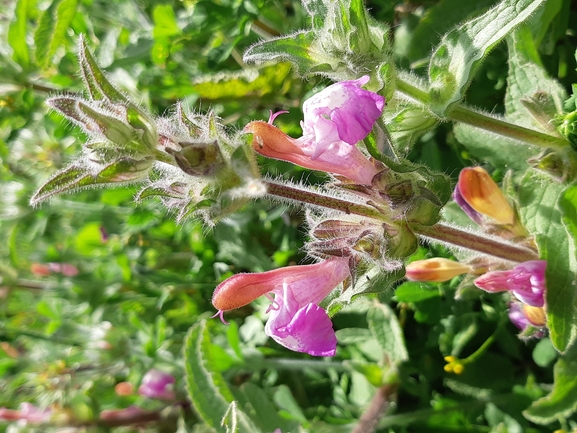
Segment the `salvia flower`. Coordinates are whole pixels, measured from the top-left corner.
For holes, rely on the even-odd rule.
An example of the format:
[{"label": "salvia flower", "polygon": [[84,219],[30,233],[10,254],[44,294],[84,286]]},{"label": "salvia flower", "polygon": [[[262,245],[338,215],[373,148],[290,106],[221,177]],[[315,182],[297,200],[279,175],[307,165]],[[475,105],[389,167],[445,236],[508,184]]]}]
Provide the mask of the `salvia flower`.
[{"label": "salvia flower", "polygon": [[138,393],[143,396],[150,398],[168,400],[172,400],[175,396],[174,391],[170,390],[171,385],[175,382],[175,378],[169,374],[156,369],[150,369],[144,376],[141,384],[138,390]]},{"label": "salvia flower", "polygon": [[364,76],[356,80],[346,81],[333,84],[310,98],[303,103],[304,120],[301,124],[303,131],[303,136],[299,141],[313,146],[312,160],[316,159],[334,143],[344,142],[350,145],[354,145],[359,141],[365,138],[371,130],[376,120],[381,116],[384,105],[384,98],[378,94],[365,90],[361,87],[369,81],[369,76]]},{"label": "salvia flower", "polygon": [[510,270],[500,271],[492,271],[485,274],[475,280],[474,284],[479,288],[489,292],[499,292],[508,291],[512,292],[514,296],[525,304],[535,307],[543,307],[545,302],[544,297],[546,289],[546,284],[545,273],[547,262],[543,260],[534,260],[521,263]]},{"label": "salvia flower", "polygon": [[245,128],[245,132],[254,134],[253,147],[259,153],[267,157],[287,161],[311,169],[342,175],[360,184],[370,184],[378,170],[372,162],[354,145],[368,135],[377,119],[381,116],[384,105],[384,98],[378,94],[362,89],[361,86],[369,81],[369,77],[365,76],[357,80],[340,82],[332,85],[305,101],[303,105],[304,119],[301,123],[304,135],[297,139],[291,138],[271,124],[276,115],[272,115],[268,123],[260,121],[250,122]]},{"label": "salvia flower", "polygon": [[264,295],[268,296],[272,302],[269,309],[271,313],[264,332],[280,344],[294,351],[307,353],[314,356],[333,356],[336,351],[336,338],[332,323],[325,310],[318,305],[333,289],[350,275],[349,258],[335,257],[316,264],[308,265],[291,266],[261,273],[237,274],[222,282],[215,290],[212,303],[220,311],[216,314],[222,316],[225,311],[241,307]]},{"label": "salvia flower", "polygon": [[472,267],[468,265],[444,258],[430,258],[432,259],[419,260],[412,262],[406,265],[406,278],[412,281],[433,282],[442,282],[447,281],[456,276],[474,271]]},{"label": "salvia flower", "polygon": [[[455,200],[474,221],[479,222],[478,214],[490,217],[498,223],[511,225],[515,223],[515,213],[511,206],[501,191],[499,187],[493,180],[489,174],[481,167],[469,167],[461,170],[454,195]],[[467,204],[463,207],[463,200]]]}]

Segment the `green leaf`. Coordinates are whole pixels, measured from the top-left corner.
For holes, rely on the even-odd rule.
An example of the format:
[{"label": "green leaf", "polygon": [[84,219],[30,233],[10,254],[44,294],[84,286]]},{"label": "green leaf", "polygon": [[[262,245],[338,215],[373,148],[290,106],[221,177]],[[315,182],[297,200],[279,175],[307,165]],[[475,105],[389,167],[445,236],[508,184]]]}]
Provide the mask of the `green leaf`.
[{"label": "green leaf", "polygon": [[44,69],[49,67],[53,56],[64,41],[68,30],[76,13],[78,2],[77,0],[54,0],[42,15],[34,35],[34,39],[36,47],[35,55],[38,65]]},{"label": "green leaf", "polygon": [[388,305],[384,304],[375,304],[369,310],[367,314],[367,319],[370,331],[379,343],[383,350],[394,363],[400,363],[408,360],[408,353],[405,345],[404,336],[396,315]]},{"label": "green leaf", "polygon": [[241,72],[225,72],[194,80],[194,88],[200,98],[209,101],[235,99],[241,99],[249,95],[260,98],[269,97],[278,97],[287,90],[283,88],[290,71],[291,67],[290,63],[286,62],[264,67],[257,70],[253,69],[246,69]]},{"label": "green leaf", "polygon": [[555,127],[551,122],[555,115],[563,112],[563,103],[567,97],[565,90],[557,81],[550,78],[541,63],[537,49],[528,25],[522,25],[507,39],[509,50],[509,69],[507,90],[505,100],[506,118],[516,124],[539,130],[543,132],[556,133]]},{"label": "green leaf", "polygon": [[398,302],[419,302],[427,299],[441,296],[439,290],[435,287],[420,283],[416,282],[405,282],[398,287],[395,291],[395,297]]},{"label": "green leaf", "polygon": [[524,416],[533,422],[540,424],[547,424],[562,419],[566,419],[577,410],[577,347],[576,345],[564,356],[557,361],[554,368],[554,381],[553,390],[546,396],[535,401],[528,409],[523,412]]},{"label": "green leaf", "polygon": [[245,413],[265,432],[272,432],[278,428],[282,431],[292,432],[296,430],[297,422],[288,420],[280,416],[277,409],[273,403],[271,396],[258,386],[248,382],[243,384],[235,394],[238,398],[239,402],[238,407]]},{"label": "green leaf", "polygon": [[481,162],[490,163],[493,167],[501,169],[511,169],[515,171],[523,173],[528,167],[527,160],[535,154],[535,149],[516,140],[487,131],[480,133],[479,129],[472,126],[461,123],[456,123],[453,128],[456,139],[465,146],[471,157]]},{"label": "green leaf", "polygon": [[547,261],[546,277],[547,281],[546,303],[547,307],[547,324],[550,331],[550,337],[553,344],[558,351],[565,352],[575,338],[576,333],[575,318],[576,305],[575,288],[575,277],[577,273],[577,262],[575,252],[575,226],[571,219],[575,218],[577,206],[575,199],[575,185],[567,189],[562,183],[553,181],[549,177],[530,168],[522,180],[519,191],[520,216],[525,226],[531,234],[536,235],[536,240],[539,250],[540,258]]},{"label": "green leaf", "polygon": [[[231,405],[235,400],[222,375],[218,373],[210,354],[210,340],[206,320],[201,320],[190,328],[184,343],[184,355],[186,362],[186,379],[188,395],[196,411],[201,419],[220,433],[226,433],[231,431],[228,425],[222,426],[225,417],[230,413]],[[242,411],[235,409],[236,432],[243,433],[251,433],[260,431]]]},{"label": "green leaf", "polygon": [[289,61],[294,64],[299,72],[304,76],[314,69],[320,68],[316,60],[311,56],[310,49],[315,39],[315,34],[311,31],[304,31],[293,34],[265,41],[256,44],[252,46],[244,53],[243,60],[248,63],[260,63],[268,61]]},{"label": "green leaf", "polygon": [[8,42],[13,51],[12,58],[25,69],[29,67],[30,59],[29,49],[26,41],[26,27],[28,16],[28,11],[34,0],[18,0],[15,7],[14,18],[10,23],[8,34]]},{"label": "green leaf", "polygon": [[496,2],[493,0],[479,0],[473,1],[451,0],[442,0],[426,10],[415,29],[412,33],[406,49],[406,55],[411,62],[417,62],[430,56],[432,47],[438,44],[440,37],[456,25],[482,13]]},{"label": "green leaf", "polygon": [[438,115],[444,116],[449,106],[460,101],[482,59],[487,55],[489,51],[516,27],[530,17],[544,1],[542,0],[505,0],[482,15],[465,23],[446,34],[432,56],[429,66],[429,78],[430,82],[431,110]]}]

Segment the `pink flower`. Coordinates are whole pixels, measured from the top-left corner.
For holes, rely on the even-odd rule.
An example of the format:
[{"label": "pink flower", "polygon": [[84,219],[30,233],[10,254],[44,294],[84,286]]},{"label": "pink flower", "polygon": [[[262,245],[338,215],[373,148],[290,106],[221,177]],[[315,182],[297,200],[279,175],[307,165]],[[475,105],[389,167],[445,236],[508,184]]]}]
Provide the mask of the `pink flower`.
[{"label": "pink flower", "polygon": [[384,98],[377,94],[360,88],[369,81],[369,76],[364,76],[356,80],[339,82],[327,87],[304,102],[303,107],[304,119],[301,123],[303,131],[303,137],[298,141],[312,151],[311,157],[314,161],[333,144],[342,142],[352,145],[365,138],[371,130],[376,120],[381,116],[384,105]]},{"label": "pink flower", "polygon": [[350,275],[348,258],[335,257],[317,264],[286,267],[262,273],[244,274],[237,274],[222,282],[216,289],[213,296],[213,305],[220,311],[216,314],[222,316],[224,311],[241,307],[264,295],[268,296],[273,301],[269,309],[271,313],[264,332],[280,344],[294,351],[307,353],[314,356],[333,356],[336,351],[336,338],[331,321],[325,310],[318,305],[333,289]]},{"label": "pink flower", "polygon": [[272,115],[268,123],[257,121],[248,123],[244,130],[254,135],[253,148],[259,153],[267,157],[287,161],[311,169],[342,175],[360,184],[371,184],[373,178],[378,172],[376,166],[358,149],[354,145],[368,135],[377,119],[381,116],[384,105],[384,98],[378,94],[361,89],[361,85],[367,83],[370,77],[366,76],[356,80],[337,83],[328,87],[303,103],[304,120],[301,124],[303,131],[303,137],[297,139],[291,138],[272,125],[272,121],[279,113]]},{"label": "pink flower", "polygon": [[535,260],[522,263],[514,267],[512,270],[488,272],[475,280],[474,284],[479,288],[489,292],[496,292],[511,291],[519,300],[528,305],[535,307],[543,307],[545,302],[544,297],[546,286],[545,273],[547,262],[543,260]]},{"label": "pink flower", "polygon": [[25,402],[20,404],[19,410],[13,410],[2,407],[0,409],[0,420],[13,421],[18,421],[22,420],[31,423],[43,423],[49,421],[52,415],[52,409],[41,409],[29,403]]},{"label": "pink flower", "polygon": [[138,393],[143,396],[150,398],[167,400],[171,400],[175,398],[174,391],[168,388],[175,382],[175,378],[170,374],[154,369],[150,369],[144,376],[141,384],[138,390]]},{"label": "pink flower", "polygon": [[52,413],[51,409],[47,408],[45,409],[41,409],[29,403],[25,402],[20,404],[19,408],[20,412],[20,418],[27,421],[31,423],[41,423],[49,421],[51,417]]}]

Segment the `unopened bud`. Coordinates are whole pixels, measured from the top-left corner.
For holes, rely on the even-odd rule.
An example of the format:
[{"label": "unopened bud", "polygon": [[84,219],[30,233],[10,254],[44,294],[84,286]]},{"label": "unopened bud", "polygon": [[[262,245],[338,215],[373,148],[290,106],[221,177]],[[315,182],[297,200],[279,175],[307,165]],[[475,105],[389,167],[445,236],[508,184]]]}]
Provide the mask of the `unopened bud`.
[{"label": "unopened bud", "polygon": [[444,258],[430,258],[432,259],[420,260],[409,263],[406,267],[406,278],[413,281],[434,282],[442,282],[447,281],[461,274],[472,272],[473,268],[468,265]]},{"label": "unopened bud", "polygon": [[216,173],[219,169],[225,165],[218,143],[216,141],[209,143],[202,143],[182,142],[178,143],[182,149],[178,151],[168,147],[165,149],[169,154],[173,155],[180,168],[186,173],[193,176],[210,176]]},{"label": "unopened bud", "polygon": [[461,170],[457,187],[461,195],[464,199],[473,209],[481,214],[489,217],[501,224],[509,224],[511,225],[515,223],[515,213],[498,186],[484,169],[480,167],[472,167]]}]

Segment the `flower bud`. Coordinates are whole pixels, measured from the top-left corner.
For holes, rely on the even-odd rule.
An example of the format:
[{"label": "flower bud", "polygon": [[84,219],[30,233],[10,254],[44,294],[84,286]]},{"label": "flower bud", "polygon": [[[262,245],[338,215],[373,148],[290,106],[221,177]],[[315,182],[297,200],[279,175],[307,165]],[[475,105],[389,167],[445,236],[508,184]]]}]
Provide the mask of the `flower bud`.
[{"label": "flower bud", "polygon": [[216,142],[204,143],[179,142],[181,150],[177,151],[168,147],[165,149],[169,154],[173,155],[180,168],[186,173],[193,176],[210,176],[216,173],[218,169],[224,166],[225,162],[222,156],[218,143]]},{"label": "flower bud", "polygon": [[486,171],[480,167],[471,167],[463,169],[460,173],[457,186],[458,192],[471,208],[475,211],[481,214],[489,217],[501,224],[507,224],[511,225],[515,223],[515,213],[507,200],[497,185]]},{"label": "flower bud", "polygon": [[434,282],[444,282],[464,273],[468,273],[473,271],[472,267],[455,261],[444,258],[430,258],[432,259],[420,260],[409,263],[406,267],[406,278],[413,281]]}]

